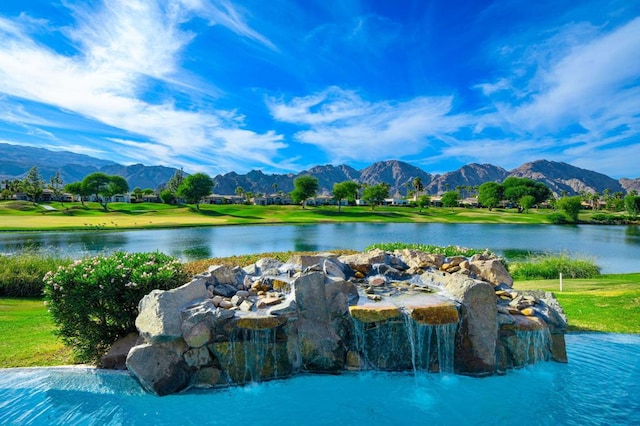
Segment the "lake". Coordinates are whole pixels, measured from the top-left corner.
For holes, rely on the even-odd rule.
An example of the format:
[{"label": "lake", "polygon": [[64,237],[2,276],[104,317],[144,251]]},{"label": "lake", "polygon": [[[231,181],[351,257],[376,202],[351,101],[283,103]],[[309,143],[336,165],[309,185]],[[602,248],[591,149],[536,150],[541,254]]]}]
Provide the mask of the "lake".
[{"label": "lake", "polygon": [[441,245],[458,245],[481,249],[488,248],[508,258],[513,258],[528,253],[552,253],[565,252],[571,255],[591,258],[602,267],[602,273],[623,273],[640,271],[640,226],[580,225],[576,226],[505,224],[382,223],[337,223],[335,224],[251,226],[232,226],[146,230],[110,231],[99,230],[63,232],[0,232],[0,253],[9,254],[28,249],[78,258],[83,256],[100,254],[118,250],[134,252],[161,251],[186,261],[213,257],[277,251],[327,251],[339,249],[362,250],[372,243],[397,241]]}]

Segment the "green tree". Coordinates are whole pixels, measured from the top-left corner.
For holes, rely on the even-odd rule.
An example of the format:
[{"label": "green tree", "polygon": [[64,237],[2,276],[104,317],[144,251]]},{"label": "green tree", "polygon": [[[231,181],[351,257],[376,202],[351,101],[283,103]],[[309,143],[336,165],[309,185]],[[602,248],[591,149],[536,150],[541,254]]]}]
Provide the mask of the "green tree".
[{"label": "green tree", "polygon": [[535,204],[541,203],[547,200],[552,196],[552,192],[544,183],[535,181],[527,178],[508,177],[501,184],[504,190],[504,198],[510,201],[514,204],[518,204],[519,200],[529,194],[535,198]]},{"label": "green tree", "polygon": [[535,206],[535,198],[531,195],[524,195],[518,202],[522,209],[523,209],[525,213],[528,213],[529,208],[531,208],[534,204]]},{"label": "green tree", "polygon": [[165,186],[165,188],[172,192],[173,195],[177,194],[178,189],[182,184],[185,178],[183,168],[175,171],[174,173]]},{"label": "green tree", "polygon": [[356,182],[350,181],[344,181],[339,183],[335,183],[333,186],[333,194],[334,198],[338,203],[338,211],[342,210],[341,209],[341,203],[343,199],[347,199],[350,202],[354,202],[356,197],[359,186]]},{"label": "green tree", "polygon": [[307,199],[315,196],[319,187],[318,179],[312,176],[305,175],[299,177],[294,180],[294,190],[290,194],[291,197],[294,203],[298,204],[299,202],[304,210],[305,207],[305,203]]},{"label": "green tree", "polygon": [[485,182],[479,186],[478,191],[478,202],[485,207],[486,207],[491,211],[495,207],[497,207],[503,198],[503,189],[501,185],[495,182]]},{"label": "green tree", "polygon": [[630,194],[624,197],[625,208],[631,219],[635,220],[640,214],[640,196]]},{"label": "green tree", "polygon": [[38,170],[37,166],[33,166],[28,172],[24,179],[20,183],[20,190],[28,196],[32,201],[35,205],[43,193],[45,187],[45,183],[40,174]]},{"label": "green tree", "polygon": [[139,187],[135,187],[132,192],[133,198],[134,198],[136,202],[140,202],[142,199],[143,193],[141,188]]},{"label": "green tree", "polygon": [[79,197],[81,202],[82,206],[85,206],[84,201],[87,196],[92,195],[88,192],[87,192],[81,181],[73,182],[65,185],[64,190],[71,194]]},{"label": "green tree", "polygon": [[422,212],[422,209],[428,207],[431,201],[429,196],[427,195],[420,195],[417,199],[417,204],[419,207],[419,211]]},{"label": "green tree", "polygon": [[168,204],[172,204],[176,202],[176,198],[174,193],[172,191],[167,188],[164,189],[159,192],[159,196],[163,203]]},{"label": "green tree", "polygon": [[385,183],[379,183],[381,184],[370,185],[363,189],[362,199],[371,205],[372,211],[376,205],[382,204],[385,199],[389,197],[389,185]]},{"label": "green tree", "polygon": [[199,206],[200,200],[204,197],[212,193],[212,189],[215,183],[213,181],[207,174],[201,173],[197,173],[186,177],[180,186],[177,191],[177,195],[186,199],[190,203],[194,203],[199,211]]},{"label": "green tree", "polygon": [[239,186],[235,189],[235,191],[236,195],[244,199],[244,195],[245,191],[243,187]]},{"label": "green tree", "polygon": [[458,206],[458,202],[460,198],[459,192],[455,191],[448,191],[443,194],[441,198],[441,201],[444,207],[450,207],[452,208]]},{"label": "green tree", "polygon": [[95,196],[103,207],[105,211],[108,209],[108,203],[110,198],[117,194],[125,194],[129,189],[127,181],[123,177],[115,175],[109,175],[99,172],[88,175],[83,179],[82,184],[84,191]]},{"label": "green tree", "polygon": [[64,189],[63,181],[61,177],[59,172],[56,172],[55,175],[50,177],[50,181],[48,187],[52,191],[54,199],[61,201],[62,197],[63,187]]},{"label": "green tree", "polygon": [[573,196],[569,197],[563,197],[558,200],[555,206],[560,210],[573,222],[578,222],[578,215],[581,209],[582,209],[581,198],[580,196]]},{"label": "green tree", "polygon": [[412,184],[415,190],[415,194],[416,200],[420,193],[424,188],[423,184],[420,177],[416,177],[412,180]]}]

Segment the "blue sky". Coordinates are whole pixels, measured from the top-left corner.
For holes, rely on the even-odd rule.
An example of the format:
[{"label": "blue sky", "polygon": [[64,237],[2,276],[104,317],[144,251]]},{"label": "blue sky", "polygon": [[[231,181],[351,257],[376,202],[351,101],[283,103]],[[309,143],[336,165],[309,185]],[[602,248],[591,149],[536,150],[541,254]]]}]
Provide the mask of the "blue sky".
[{"label": "blue sky", "polygon": [[127,164],[165,165],[214,174],[259,169],[267,173],[295,173],[319,164],[346,164],[359,169],[377,161],[399,159],[434,173],[450,172],[470,162],[489,163],[509,169],[539,159],[562,161],[616,177],[640,177],[640,2],[625,0],[493,0],[375,0],[268,0],[244,1],[212,0],[3,0],[0,4],[0,142],[74,151]]}]

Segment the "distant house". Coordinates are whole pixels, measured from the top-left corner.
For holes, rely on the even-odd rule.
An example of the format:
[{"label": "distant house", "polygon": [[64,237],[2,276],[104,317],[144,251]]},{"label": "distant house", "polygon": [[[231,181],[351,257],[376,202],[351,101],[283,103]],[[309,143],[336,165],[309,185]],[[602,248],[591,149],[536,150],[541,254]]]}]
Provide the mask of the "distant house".
[{"label": "distant house", "polygon": [[225,204],[243,204],[245,201],[244,197],[232,195],[211,194],[203,198],[203,203],[208,204],[222,205]]},{"label": "distant house", "polygon": [[463,199],[459,200],[458,204],[461,206],[466,207],[471,207],[476,208],[480,207],[480,205],[476,197],[468,197]]},{"label": "distant house", "polygon": [[307,199],[306,201],[306,205],[311,206],[337,205],[337,201],[332,196],[328,195],[318,195],[318,196],[311,198]]},{"label": "distant house", "polygon": [[162,201],[158,195],[154,194],[143,194],[142,197],[142,202],[153,203],[158,203],[162,202]]},{"label": "distant house", "polygon": [[399,198],[393,197],[394,198],[389,198],[385,199],[383,203],[384,205],[399,206],[405,206],[409,205],[409,200],[403,198]]}]

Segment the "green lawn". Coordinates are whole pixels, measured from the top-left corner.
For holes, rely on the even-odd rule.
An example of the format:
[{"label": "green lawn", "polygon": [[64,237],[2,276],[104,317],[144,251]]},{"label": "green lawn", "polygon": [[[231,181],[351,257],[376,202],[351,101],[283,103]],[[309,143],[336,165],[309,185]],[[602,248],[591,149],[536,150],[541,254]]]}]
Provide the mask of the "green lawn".
[{"label": "green lawn", "polygon": [[559,292],[559,280],[551,280],[517,281],[513,286],[517,289],[531,289],[553,291],[567,314],[569,321],[569,329],[573,331],[589,331],[612,332],[640,334],[640,272],[631,274],[621,274],[603,275],[594,279],[563,279],[563,291]]},{"label": "green lawn", "polygon": [[42,300],[26,299],[0,298],[0,367],[52,366],[70,364],[74,362],[70,349],[64,346],[60,340],[54,335],[54,324]]},{"label": "green lawn", "polygon": [[[374,211],[369,207],[342,207],[340,212],[335,206],[301,208],[297,206],[212,205],[201,205],[199,211],[192,205],[174,206],[152,203],[131,204],[127,203],[109,203],[107,212],[97,203],[86,203],[85,207],[77,203],[48,203],[57,210],[48,211],[29,202],[1,201],[0,206],[0,230],[48,230],[148,228],[248,224],[256,224],[348,222],[422,222],[445,223],[497,223],[542,224],[550,222],[548,216],[554,211],[547,209],[532,209],[527,213],[519,213],[514,209],[497,209],[491,210],[475,208],[444,208],[432,207],[421,211],[416,207],[376,207]],[[588,221],[593,213],[584,211],[580,216],[581,220]]]}]

